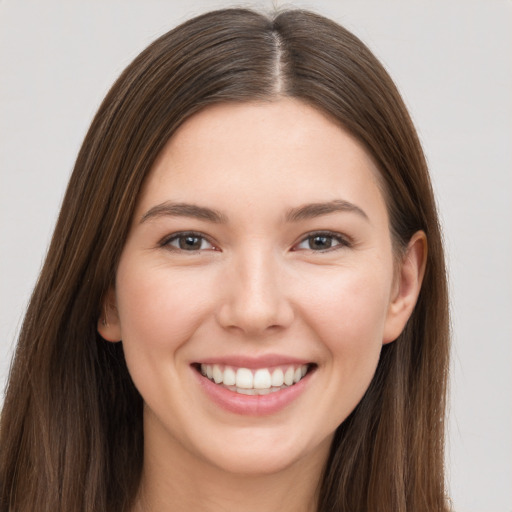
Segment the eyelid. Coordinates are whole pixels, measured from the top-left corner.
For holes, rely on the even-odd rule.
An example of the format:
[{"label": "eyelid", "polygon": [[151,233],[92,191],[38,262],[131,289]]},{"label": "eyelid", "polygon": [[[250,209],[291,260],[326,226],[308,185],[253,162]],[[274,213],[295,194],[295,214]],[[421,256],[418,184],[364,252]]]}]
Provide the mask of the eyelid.
[{"label": "eyelid", "polygon": [[[312,231],[301,236],[301,237],[292,247],[291,251],[303,250],[307,250],[311,252],[317,252],[324,253],[342,248],[351,247],[353,242],[350,238],[340,233],[327,230],[320,230],[318,231]],[[201,232],[188,230],[186,231],[178,231],[165,236],[158,243],[159,247],[167,248],[181,252],[197,252],[207,250],[220,250],[217,245],[213,242],[209,236]],[[206,241],[212,247],[205,249],[192,250],[188,251],[170,245],[171,242],[181,237],[185,237],[190,236],[200,238]],[[299,245],[305,242],[309,239],[316,236],[323,236],[332,238],[338,242],[334,246],[322,250],[318,250],[302,248],[298,248]]]},{"label": "eyelid", "polygon": [[[210,237],[205,234],[201,232],[189,230],[175,232],[165,236],[158,242],[158,246],[163,248],[167,248],[171,250],[175,250],[181,252],[188,252],[192,253],[197,252],[208,250],[219,250],[218,246],[212,241]],[[181,237],[185,237],[190,236],[200,238],[208,242],[212,247],[205,249],[192,250],[188,251],[173,246],[169,243]]]},{"label": "eyelid", "polygon": [[[300,238],[299,241],[294,244],[291,251],[304,250],[317,253],[323,253],[337,250],[343,248],[351,247],[353,243],[351,239],[345,235],[340,233],[327,230],[322,230],[318,231],[314,231],[307,233]],[[298,248],[299,245],[305,242],[309,239],[316,236],[323,236],[332,238],[338,242],[335,246],[325,249],[321,250],[317,250],[302,248]]]}]

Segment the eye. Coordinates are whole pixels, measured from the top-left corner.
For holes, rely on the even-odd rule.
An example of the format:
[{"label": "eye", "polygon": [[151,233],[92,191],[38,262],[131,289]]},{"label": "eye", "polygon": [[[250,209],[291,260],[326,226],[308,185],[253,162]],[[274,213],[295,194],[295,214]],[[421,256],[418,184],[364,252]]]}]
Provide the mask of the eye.
[{"label": "eye", "polygon": [[320,252],[321,251],[325,251],[339,247],[350,246],[349,242],[339,234],[327,232],[317,232],[309,235],[300,242],[294,247],[294,250],[308,250]]},{"label": "eye", "polygon": [[210,250],[215,248],[203,235],[192,232],[183,232],[174,234],[162,241],[161,245],[169,248],[192,252],[203,250]]}]

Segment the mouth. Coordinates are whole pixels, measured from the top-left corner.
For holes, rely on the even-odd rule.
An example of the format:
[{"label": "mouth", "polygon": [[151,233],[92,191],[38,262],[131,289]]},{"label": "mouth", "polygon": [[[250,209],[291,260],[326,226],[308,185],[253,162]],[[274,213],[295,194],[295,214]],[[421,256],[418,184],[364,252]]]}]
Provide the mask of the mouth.
[{"label": "mouth", "polygon": [[297,384],[309,374],[313,372],[316,367],[315,363],[301,364],[287,364],[271,367],[251,368],[239,367],[223,364],[193,363],[193,368],[204,377],[216,385],[237,394],[249,396],[260,396],[278,392],[291,388]]}]

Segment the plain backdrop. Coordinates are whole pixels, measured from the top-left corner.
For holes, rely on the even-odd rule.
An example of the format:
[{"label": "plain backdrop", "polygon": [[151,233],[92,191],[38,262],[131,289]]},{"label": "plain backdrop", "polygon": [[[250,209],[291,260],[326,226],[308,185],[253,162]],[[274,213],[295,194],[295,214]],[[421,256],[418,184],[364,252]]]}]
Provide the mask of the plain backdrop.
[{"label": "plain backdrop", "polygon": [[[325,0],[287,3],[263,1],[238,4],[268,10],[274,5],[311,8],[338,21],[362,38],[383,62],[398,85],[416,123],[429,162],[445,233],[452,297],[453,348],[447,458],[450,492],[457,512],[512,512],[512,51],[512,4],[511,0],[451,1],[365,1]],[[66,184],[84,134],[100,102],[117,75],[149,42],[178,23],[205,10],[234,4],[203,0],[126,0],[54,1],[0,0],[0,388],[5,382],[17,331],[46,250]]]}]

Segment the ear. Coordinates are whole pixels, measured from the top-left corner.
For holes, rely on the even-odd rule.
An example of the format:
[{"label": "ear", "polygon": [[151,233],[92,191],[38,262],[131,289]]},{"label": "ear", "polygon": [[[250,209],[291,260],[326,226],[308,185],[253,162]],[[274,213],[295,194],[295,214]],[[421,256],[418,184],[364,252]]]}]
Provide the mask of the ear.
[{"label": "ear", "polygon": [[103,298],[102,303],[102,314],[101,314],[97,324],[97,329],[99,333],[106,341],[115,342],[121,341],[121,327],[116,302],[115,289],[111,287]]},{"label": "ear", "polygon": [[412,237],[407,247],[407,249],[397,269],[393,291],[384,330],[383,344],[389,343],[395,340],[400,335],[413,311],[420,292],[425,270],[427,255],[427,240],[424,231],[418,231]]}]

